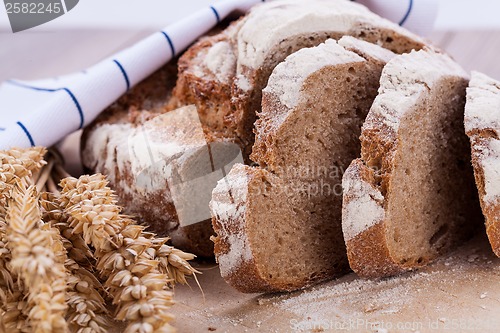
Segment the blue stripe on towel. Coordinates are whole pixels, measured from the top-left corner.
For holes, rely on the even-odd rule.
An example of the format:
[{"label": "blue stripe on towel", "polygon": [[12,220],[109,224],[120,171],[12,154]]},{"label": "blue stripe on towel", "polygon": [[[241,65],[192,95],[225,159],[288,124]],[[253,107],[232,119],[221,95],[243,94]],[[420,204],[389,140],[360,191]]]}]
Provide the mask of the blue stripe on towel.
[{"label": "blue stripe on towel", "polygon": [[210,6],[210,8],[213,12],[216,18],[218,24],[219,22],[220,24],[220,17],[216,9],[212,6]]},{"label": "blue stripe on towel", "polygon": [[117,60],[113,60],[114,63],[118,66],[122,73],[125,79],[126,83],[127,90],[131,89],[130,88],[130,82],[127,74],[123,66]]},{"label": "blue stripe on towel", "polygon": [[171,39],[166,32],[162,31],[160,32],[164,35],[168,42],[171,49],[172,55],[174,58],[176,54],[174,45]]},{"label": "blue stripe on towel", "polygon": [[84,114],[82,109],[77,99],[71,91],[67,88],[59,88],[55,89],[36,87],[32,86],[22,83],[11,80],[8,80],[7,83],[21,87],[33,90],[40,91],[52,92],[61,91],[65,91],[70,97],[73,101],[79,113],[80,118],[80,122],[79,129],[83,128],[85,117],[84,119]]},{"label": "blue stripe on towel", "polygon": [[33,139],[30,133],[27,129],[22,123],[18,121],[17,124],[18,125],[19,125],[26,135],[30,142],[31,146],[35,146],[34,140]]},{"label": "blue stripe on towel", "polygon": [[409,0],[409,6],[407,11],[405,15],[399,23],[400,27],[401,26],[405,23],[409,16],[412,10],[413,4],[413,0]]},{"label": "blue stripe on towel", "polygon": [[1,127],[0,126],[0,131],[5,131],[5,128]]},{"label": "blue stripe on towel", "polygon": [[84,122],[84,116],[83,111],[78,101],[72,92],[67,88],[61,88],[69,94],[76,106],[80,115],[80,122],[79,129],[83,128]]}]

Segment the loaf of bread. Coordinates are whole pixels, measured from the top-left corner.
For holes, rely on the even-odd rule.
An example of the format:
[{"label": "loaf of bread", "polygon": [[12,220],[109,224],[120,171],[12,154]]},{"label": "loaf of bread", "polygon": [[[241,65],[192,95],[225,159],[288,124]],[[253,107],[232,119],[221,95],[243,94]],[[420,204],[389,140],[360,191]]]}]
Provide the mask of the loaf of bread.
[{"label": "loaf of bread", "polygon": [[[190,48],[179,60],[179,76],[171,98],[169,94],[172,85],[158,79],[157,75],[136,87],[108,110],[92,125],[86,129],[82,145],[82,161],[89,170],[107,174],[127,212],[136,215],[153,231],[163,236],[170,235],[175,246],[202,256],[212,255],[212,244],[209,238],[213,231],[208,220],[185,227],[180,226],[178,214],[167,182],[152,175],[150,181],[156,183],[154,187],[137,186],[137,173],[130,168],[141,158],[130,151],[128,139],[134,128],[143,128],[145,122],[158,115],[192,104],[197,108],[207,147],[213,143],[235,143],[241,148],[245,162],[251,162],[248,158],[254,141],[253,126],[257,113],[261,108],[261,92],[275,66],[292,53],[302,48],[315,46],[330,38],[337,39],[344,35],[350,35],[372,42],[399,53],[421,48],[425,44],[423,40],[398,26],[372,13],[361,5],[343,0],[279,0],[257,6],[246,16],[232,24],[222,32],[204,37]],[[159,156],[169,156],[170,142],[164,142],[164,152]],[[149,172],[140,172],[143,183]],[[182,142],[176,140],[175,146],[183,146]],[[158,96],[152,95],[154,91],[162,91]],[[154,149],[162,150],[159,142]]]},{"label": "loaf of bread", "polygon": [[345,36],[337,42],[330,39],[320,46],[299,50],[275,68],[263,93],[262,111],[256,124],[256,140],[251,158],[261,167],[234,166],[227,178],[220,181],[213,193],[211,205],[215,232],[215,252],[222,275],[231,285],[243,292],[289,291],[305,287],[313,283],[340,275],[348,271],[346,251],[341,228],[341,210],[342,200],[341,181],[342,173],[360,152],[359,138],[361,126],[376,95],[383,66],[395,54],[376,45]]},{"label": "loaf of bread", "polygon": [[352,163],[343,177],[344,197],[342,215],[342,224],[350,266],[358,275],[366,277],[383,277],[420,267],[469,238],[480,223],[481,219],[470,160],[470,151],[464,131],[463,116],[468,76],[461,67],[445,55],[426,50],[394,57],[383,70],[379,93],[362,128],[361,142],[362,146],[361,157]]},{"label": "loaf of bread", "polygon": [[478,190],[482,209],[485,219],[486,231],[494,253],[500,258],[500,143],[499,139],[500,129],[500,82],[478,72],[473,72],[467,92],[467,100],[465,108],[465,130],[470,139],[472,154],[472,162],[474,169],[476,183]]},{"label": "loaf of bread", "polygon": [[[210,220],[181,228],[178,223],[177,212],[173,203],[166,174],[162,168],[171,161],[175,155],[192,148],[193,133],[176,133],[176,123],[165,123],[166,119],[161,117],[168,111],[167,104],[174,86],[177,67],[175,63],[171,63],[158,71],[150,77],[133,88],[98,118],[91,127],[85,130],[82,139],[82,158],[84,165],[89,171],[106,174],[128,214],[136,216],[152,230],[172,238],[173,243],[200,256],[213,256],[213,244],[209,240],[212,233]],[[149,135],[149,148],[144,145],[144,134],[162,133],[162,135]],[[165,140],[170,141],[169,149],[164,149]],[[154,150],[154,156],[149,156],[150,149]],[[200,138],[204,142],[203,131]],[[176,145],[181,140],[183,145]],[[172,150],[173,146],[178,148]]]}]

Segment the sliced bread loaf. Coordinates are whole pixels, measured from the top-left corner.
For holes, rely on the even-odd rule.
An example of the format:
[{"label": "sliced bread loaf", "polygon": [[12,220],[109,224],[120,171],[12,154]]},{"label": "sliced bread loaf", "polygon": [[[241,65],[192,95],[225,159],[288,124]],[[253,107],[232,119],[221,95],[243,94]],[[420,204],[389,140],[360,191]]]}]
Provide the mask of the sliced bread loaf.
[{"label": "sliced bread loaf", "polygon": [[352,163],[343,177],[344,198],[342,216],[342,226],[347,247],[350,266],[358,274],[365,277],[379,277],[392,275],[424,265],[446,251],[470,237],[478,224],[480,215],[470,162],[470,151],[463,127],[463,114],[468,77],[464,70],[447,56],[426,50],[395,57],[387,64],[382,73],[380,90],[363,126],[361,138],[362,146],[361,158]]},{"label": "sliced bread loaf", "polygon": [[301,50],[291,55],[275,68],[263,93],[262,111],[256,124],[256,141],[252,157],[261,167],[235,166],[226,178],[219,182],[212,196],[211,207],[215,232],[215,252],[222,275],[228,283],[243,292],[264,292],[294,290],[345,273],[348,269],[346,252],[341,229],[341,179],[343,171],[360,151],[359,137],[361,126],[377,92],[381,72],[384,65],[395,54],[378,46],[349,37],[344,37],[338,43],[332,39],[316,47]]},{"label": "sliced bread loaf", "polygon": [[[172,97],[165,104],[165,99],[161,98],[161,113],[177,109],[187,105],[195,105],[199,114],[199,118],[204,129],[206,142],[234,142],[241,147],[246,162],[250,162],[248,158],[253,142],[253,125],[256,115],[261,107],[261,92],[275,66],[287,56],[299,49],[317,45],[329,38],[351,35],[368,40],[397,52],[406,52],[412,49],[419,49],[425,44],[421,39],[396,25],[372,13],[362,6],[345,0],[280,0],[256,6],[248,15],[235,22],[223,31],[202,38],[179,59],[179,76]],[[131,127],[139,126],[157,113],[153,109],[156,99],[145,88],[149,86],[152,91],[163,90],[165,96],[170,93],[170,86],[150,78],[151,84],[142,84],[135,88],[111,108],[95,123],[88,128],[82,142],[83,152],[82,158],[85,165],[94,172],[111,173],[110,181],[129,213],[137,215],[156,232],[162,235],[170,234],[176,246],[200,255],[208,254],[209,242],[207,237],[211,232],[209,222],[191,226],[187,229],[179,227],[178,217],[166,184],[163,192],[146,190],[140,194],[125,189],[134,188],[136,180],[130,172],[129,165],[134,163],[132,154],[119,154],[116,136],[127,137],[131,131],[123,123],[132,122]],[[187,241],[205,249],[198,251],[192,247],[183,247]],[[165,151],[170,146],[165,142]],[[196,229],[186,234],[188,229]],[[119,155],[119,159],[112,157]]]},{"label": "sliced bread loaf", "polygon": [[475,177],[486,225],[486,231],[493,250],[500,258],[500,137],[500,82],[478,72],[473,72],[467,92],[467,100],[465,108],[465,130],[470,139],[472,151],[472,162],[474,169]]}]

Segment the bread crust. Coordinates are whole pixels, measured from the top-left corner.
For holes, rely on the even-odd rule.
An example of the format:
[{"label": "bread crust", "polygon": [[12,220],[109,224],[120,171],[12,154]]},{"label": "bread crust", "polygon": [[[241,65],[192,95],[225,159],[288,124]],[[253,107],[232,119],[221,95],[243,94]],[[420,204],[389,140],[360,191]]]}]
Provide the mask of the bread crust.
[{"label": "bread crust", "polygon": [[179,58],[178,67],[179,75],[168,106],[169,109],[175,109],[187,105],[196,105],[202,123],[206,128],[207,135],[221,139],[228,138],[238,140],[234,136],[232,124],[235,122],[232,107],[232,81],[236,73],[236,59],[225,59],[228,63],[228,71],[224,74],[228,77],[217,78],[207,67],[204,61],[210,51],[216,44],[221,43],[227,44],[226,54],[222,54],[218,56],[231,58],[231,53],[234,57],[234,39],[237,31],[242,23],[242,19],[233,22],[224,30],[211,36],[203,37],[192,46]]},{"label": "bread crust", "polygon": [[[373,225],[369,226],[366,230],[356,235],[352,238],[346,238],[346,243],[349,262],[351,269],[361,276],[371,278],[379,277],[381,275],[385,276],[397,274],[406,271],[401,266],[397,265],[393,259],[387,246],[384,218],[372,221]],[[374,170],[366,166],[361,159],[356,159],[351,164],[344,175],[344,186],[343,207],[344,207],[343,215],[347,214],[345,207],[349,205],[351,201],[357,199],[349,189],[346,189],[346,181],[362,182],[376,190],[372,184],[376,184]],[[383,202],[374,202],[383,210]]]},{"label": "bread crust", "polygon": [[[213,193],[212,197],[211,206],[213,218],[212,221],[216,235],[212,239],[214,242],[214,250],[217,260],[221,260],[224,255],[236,256],[235,264],[226,271],[220,270],[225,281],[239,291],[244,293],[271,292],[279,290],[279,289],[269,284],[263,277],[259,271],[253,255],[247,256],[243,258],[241,253],[231,253],[231,251],[238,251],[242,248],[234,249],[230,241],[230,237],[245,238],[245,251],[253,252],[253,246],[246,237],[247,230],[246,217],[248,200],[241,200],[242,196],[236,193],[242,190],[247,192],[245,199],[250,195],[252,184],[256,179],[260,179],[262,170],[256,169],[241,165],[236,165],[229,174],[227,182],[221,181]],[[230,215],[221,219],[219,205],[236,205],[235,213],[244,208],[244,212]],[[235,188],[229,182],[236,183],[240,186],[239,190]]]},{"label": "bread crust", "polygon": [[474,168],[474,174],[482,209],[485,219],[486,232],[493,251],[497,257],[500,257],[500,204],[496,203],[489,203],[484,200],[486,194],[485,187],[485,177],[483,167],[481,161],[483,159],[485,147],[488,147],[491,139],[488,132],[483,132],[480,131],[470,134],[472,157],[472,164]]},{"label": "bread crust", "polygon": [[498,131],[499,131],[498,124],[500,120],[500,111],[497,107],[500,100],[500,82],[494,80],[479,72],[473,72],[469,87],[467,90],[467,98],[465,118],[465,123],[466,133],[469,137],[471,145],[471,158],[482,210],[485,220],[486,232],[493,251],[500,258],[500,203],[498,198],[488,198],[486,187],[486,182],[490,181],[485,174],[485,162],[490,158],[495,159],[499,151],[492,146],[499,140]]}]

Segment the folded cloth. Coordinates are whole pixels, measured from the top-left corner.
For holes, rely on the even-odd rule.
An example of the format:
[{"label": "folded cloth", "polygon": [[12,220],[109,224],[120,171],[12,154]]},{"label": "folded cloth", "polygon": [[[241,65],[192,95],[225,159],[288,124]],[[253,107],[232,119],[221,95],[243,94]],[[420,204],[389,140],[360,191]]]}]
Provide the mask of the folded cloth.
[{"label": "folded cloth", "polygon": [[[132,46],[106,59],[84,71],[57,78],[32,81],[9,80],[0,85],[0,149],[8,149],[14,147],[27,147],[36,145],[51,146],[73,132],[89,124],[107,107],[133,86],[151,74],[185,49],[200,36],[204,34],[231,13],[248,11],[251,7],[267,0],[223,0],[182,19]],[[417,33],[425,33],[431,29],[437,12],[436,0],[357,0],[380,15],[384,16]]]}]

